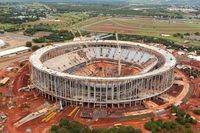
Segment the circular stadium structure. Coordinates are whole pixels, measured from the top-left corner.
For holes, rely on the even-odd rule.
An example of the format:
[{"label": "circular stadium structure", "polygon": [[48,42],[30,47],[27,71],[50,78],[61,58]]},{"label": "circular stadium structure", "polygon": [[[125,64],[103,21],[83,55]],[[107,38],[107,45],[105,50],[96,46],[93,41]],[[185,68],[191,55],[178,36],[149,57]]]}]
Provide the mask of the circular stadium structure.
[{"label": "circular stadium structure", "polygon": [[67,105],[76,105],[90,107],[124,107],[133,106],[139,104],[143,101],[154,98],[164,93],[173,85],[174,77],[174,69],[176,64],[176,60],[172,54],[162,49],[152,46],[140,43],[121,41],[101,40],[99,41],[80,41],[68,42],[45,47],[38,50],[31,55],[30,60],[32,67],[32,83],[46,98],[58,101],[62,101]]}]

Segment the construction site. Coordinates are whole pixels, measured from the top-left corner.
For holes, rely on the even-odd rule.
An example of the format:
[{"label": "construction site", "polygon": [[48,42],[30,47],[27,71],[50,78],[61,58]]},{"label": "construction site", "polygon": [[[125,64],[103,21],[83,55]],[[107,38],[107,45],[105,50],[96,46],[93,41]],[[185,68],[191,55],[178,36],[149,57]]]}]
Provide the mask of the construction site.
[{"label": "construction site", "polygon": [[[156,98],[167,90],[172,86],[174,78],[174,68],[176,64],[176,59],[168,52],[158,48],[140,43],[121,41],[109,41],[105,40],[103,41],[75,41],[46,47],[37,51],[30,56],[30,61],[32,68],[32,83],[45,97],[53,101],[62,101],[64,105],[76,105],[91,107],[110,108],[117,107],[129,107],[139,105],[144,101]],[[133,75],[127,68],[127,66],[134,71]],[[87,44],[86,48],[83,47],[85,42]],[[137,68],[139,73],[134,73]],[[106,63],[110,64],[109,68]],[[103,65],[99,67],[102,62]],[[124,75],[125,73],[129,75]],[[92,76],[97,74],[97,76]]]},{"label": "construction site", "polygon": [[[8,67],[0,70],[0,131],[7,131],[12,133],[31,132],[35,133],[40,132],[48,132],[52,125],[58,123],[61,118],[66,117],[70,120],[78,121],[92,129],[95,128],[105,128],[122,125],[127,125],[139,128],[146,132],[143,125],[152,118],[166,120],[174,117],[169,110],[171,106],[178,106],[184,110],[197,120],[200,121],[200,118],[191,111],[199,106],[198,102],[200,93],[199,88],[199,78],[192,79],[187,75],[175,67],[176,63],[174,59],[173,55],[159,49],[158,52],[154,49],[149,50],[141,44],[133,45],[128,45],[129,42],[115,41],[97,41],[94,46],[92,42],[87,42],[87,47],[83,41],[78,44],[84,43],[82,49],[77,43],[72,41],[72,48],[70,44],[56,45],[39,50],[32,54],[30,60],[18,61],[14,62]],[[37,67],[41,65],[37,61],[38,56],[41,59],[45,67],[48,66],[48,71],[51,76],[43,75]],[[71,76],[76,81],[71,81],[57,78],[57,74],[64,74],[60,76]],[[197,62],[182,62],[182,64],[197,68],[199,67]],[[67,46],[67,51],[61,46],[61,50],[57,54],[54,50],[55,46],[57,51],[61,45],[62,46]],[[61,88],[71,85],[69,91]],[[128,93],[132,87],[134,91],[132,93]],[[199,128],[199,123],[193,127],[194,128]],[[52,53],[45,52],[50,48]],[[147,73],[148,79],[142,76]],[[55,89],[65,90],[63,93]],[[130,97],[130,94],[138,97]],[[46,68],[39,68],[44,71]],[[45,78],[50,81],[44,81]],[[120,43],[120,47],[116,44]],[[47,86],[50,90],[47,91]],[[191,81],[193,87],[191,88]],[[73,46],[76,43],[76,47]]]},{"label": "construction site", "polygon": [[[1,84],[0,91],[0,111],[0,131],[6,131],[18,133],[29,131],[34,132],[40,132],[46,128],[48,129],[52,124],[58,122],[66,113],[70,112],[71,108],[67,109],[63,109],[59,103],[52,102],[47,100],[40,96],[31,84],[30,77],[30,65],[28,61],[22,62],[15,62],[12,67],[9,67],[0,71]],[[62,110],[64,112],[59,112]]]}]

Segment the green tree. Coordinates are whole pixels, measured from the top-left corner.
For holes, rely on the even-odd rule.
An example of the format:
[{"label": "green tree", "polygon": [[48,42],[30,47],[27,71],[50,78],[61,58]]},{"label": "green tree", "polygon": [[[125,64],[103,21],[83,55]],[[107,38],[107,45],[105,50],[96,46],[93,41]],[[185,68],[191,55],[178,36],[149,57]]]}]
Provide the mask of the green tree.
[{"label": "green tree", "polygon": [[24,63],[22,62],[18,65],[21,67],[25,66],[24,65]]},{"label": "green tree", "polygon": [[199,36],[200,34],[200,32],[196,32],[195,35]]},{"label": "green tree", "polygon": [[119,129],[119,133],[129,133],[128,128],[123,126],[120,126]]},{"label": "green tree", "polygon": [[193,113],[197,115],[200,115],[200,110],[193,110]]},{"label": "green tree", "polygon": [[35,45],[31,47],[32,51],[35,51],[39,49],[40,47],[36,45]]},{"label": "green tree", "polygon": [[68,131],[67,128],[61,127],[57,130],[57,133],[72,133]]},{"label": "green tree", "polygon": [[28,42],[30,41],[26,42],[26,47],[32,47],[32,42]]},{"label": "green tree", "polygon": [[55,125],[54,124],[51,128],[51,132],[57,132],[59,128],[59,126]]},{"label": "green tree", "polygon": [[69,126],[69,122],[67,118],[62,118],[59,123],[60,128],[61,127],[65,127],[65,128]]}]

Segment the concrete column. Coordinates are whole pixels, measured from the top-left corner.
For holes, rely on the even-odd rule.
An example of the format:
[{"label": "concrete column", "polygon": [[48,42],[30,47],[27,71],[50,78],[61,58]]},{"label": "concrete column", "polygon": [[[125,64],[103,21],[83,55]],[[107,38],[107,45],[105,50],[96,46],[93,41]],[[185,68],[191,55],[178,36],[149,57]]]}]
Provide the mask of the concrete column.
[{"label": "concrete column", "polygon": [[96,83],[95,81],[94,90],[94,97],[95,103],[94,101],[94,106],[95,108],[96,99],[97,101],[96,96]]},{"label": "concrete column", "polygon": [[[105,91],[106,97],[106,103],[108,100],[108,84],[110,83],[106,82],[106,93]],[[106,105],[107,107],[107,104]]]},{"label": "concrete column", "polygon": [[69,91],[70,94],[69,97],[72,98],[72,90],[71,92],[72,87],[70,86],[72,86],[72,82],[70,78],[69,81],[70,79]]},{"label": "concrete column", "polygon": [[114,82],[112,82],[111,93],[111,100],[114,100]]},{"label": "concrete column", "polygon": [[57,101],[58,92],[57,89],[57,81],[56,83],[57,77],[54,77],[54,88],[56,96],[55,99],[56,97],[56,103]]}]

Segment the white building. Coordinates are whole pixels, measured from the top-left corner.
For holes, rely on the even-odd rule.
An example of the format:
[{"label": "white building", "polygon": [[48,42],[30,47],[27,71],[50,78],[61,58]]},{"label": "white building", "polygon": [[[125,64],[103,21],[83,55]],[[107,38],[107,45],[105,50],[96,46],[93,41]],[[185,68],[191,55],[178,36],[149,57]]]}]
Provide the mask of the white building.
[{"label": "white building", "polygon": [[3,40],[0,40],[0,48],[4,47],[6,44]]},{"label": "white building", "polygon": [[0,58],[3,57],[7,57],[16,55],[22,53],[27,52],[31,50],[29,47],[27,47],[21,46],[23,47],[19,47],[11,49],[10,49],[3,51],[0,52]]}]

